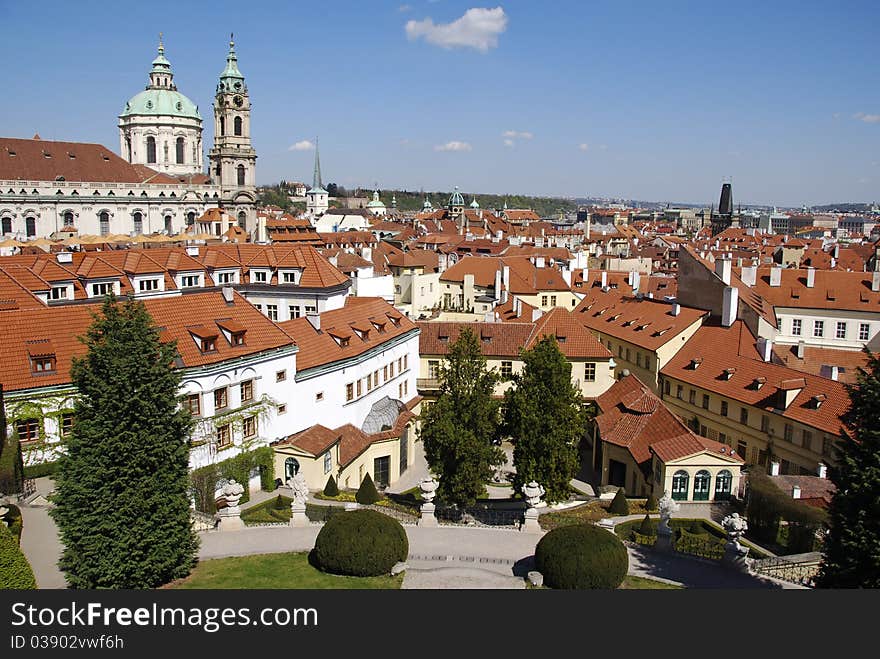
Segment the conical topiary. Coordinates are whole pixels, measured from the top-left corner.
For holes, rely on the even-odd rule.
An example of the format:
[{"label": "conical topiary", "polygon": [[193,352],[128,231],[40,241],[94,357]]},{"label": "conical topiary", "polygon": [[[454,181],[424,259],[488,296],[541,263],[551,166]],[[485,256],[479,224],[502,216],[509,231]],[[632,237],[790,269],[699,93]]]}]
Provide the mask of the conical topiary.
[{"label": "conical topiary", "polygon": [[624,488],[619,488],[609,508],[609,512],[615,515],[629,515],[629,506],[625,494]]},{"label": "conical topiary", "polygon": [[647,497],[645,506],[646,510],[650,511],[654,511],[658,510],[659,504],[657,497],[653,493]]},{"label": "conical topiary", "polygon": [[368,472],[364,478],[356,494],[355,498],[357,502],[363,505],[368,505],[376,503],[380,498],[372,478]]},{"label": "conical topiary", "polygon": [[277,494],[274,504],[274,508],[277,510],[281,510],[285,508],[286,508],[281,494]]},{"label": "conical topiary", "polygon": [[651,536],[656,535],[656,529],[653,524],[648,514],[646,514],[640,525],[638,529],[638,533],[645,536]]},{"label": "conical topiary", "polygon": [[339,490],[336,483],[334,476],[330,475],[323,491],[323,495],[330,497],[334,497],[339,494]]}]

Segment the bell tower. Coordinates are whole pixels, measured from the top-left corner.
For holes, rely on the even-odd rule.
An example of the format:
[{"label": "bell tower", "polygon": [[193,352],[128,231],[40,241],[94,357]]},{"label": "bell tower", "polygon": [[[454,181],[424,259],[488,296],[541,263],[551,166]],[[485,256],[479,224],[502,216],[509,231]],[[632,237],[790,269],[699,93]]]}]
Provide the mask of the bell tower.
[{"label": "bell tower", "polygon": [[244,77],[238,68],[233,38],[231,34],[225,68],[219,78],[214,101],[214,144],[209,154],[210,176],[213,182],[221,186],[221,202],[230,214],[237,217],[241,226],[250,232],[254,230],[256,218],[254,206],[256,200],[255,164],[257,156],[251,142],[250,123],[250,100]]}]

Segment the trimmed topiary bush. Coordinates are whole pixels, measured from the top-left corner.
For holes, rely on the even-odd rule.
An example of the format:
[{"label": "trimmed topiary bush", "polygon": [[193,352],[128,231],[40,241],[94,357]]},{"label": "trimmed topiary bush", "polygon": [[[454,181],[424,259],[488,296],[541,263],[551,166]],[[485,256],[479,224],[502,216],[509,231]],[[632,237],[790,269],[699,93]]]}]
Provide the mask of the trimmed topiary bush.
[{"label": "trimmed topiary bush", "polygon": [[336,482],[333,476],[330,475],[323,491],[324,496],[334,497],[339,495],[339,490]]},{"label": "trimmed topiary bush", "polygon": [[274,509],[278,510],[282,510],[287,507],[285,504],[284,499],[280,493],[276,497],[274,504]]},{"label": "trimmed topiary bush", "polygon": [[356,494],[355,498],[357,502],[363,505],[368,505],[373,504],[379,501],[380,497],[373,481],[373,480],[368,472],[364,478]]},{"label": "trimmed topiary bush", "polygon": [[5,525],[0,524],[0,590],[9,589],[36,589],[36,582],[32,569],[19,547],[16,539]]},{"label": "trimmed topiary bush", "polygon": [[550,531],[539,541],[535,551],[536,569],[543,574],[545,586],[561,589],[617,589],[623,581],[628,571],[628,556],[624,545],[616,535],[598,527],[590,524],[560,527]]},{"label": "trimmed topiary bush", "polygon": [[616,515],[629,515],[629,505],[625,495],[624,488],[619,488],[609,507],[609,512]]},{"label": "trimmed topiary bush", "polygon": [[390,573],[391,569],[397,562],[406,560],[409,548],[407,536],[402,526],[397,520],[373,510],[354,510],[331,516],[321,529],[316,539],[312,558],[316,566],[323,571],[335,574],[358,576],[376,576]]},{"label": "trimmed topiary bush", "polygon": [[659,507],[659,502],[656,496],[650,494],[647,499],[645,505],[646,510],[651,511],[657,511]]},{"label": "trimmed topiary bush", "polygon": [[638,533],[642,535],[648,536],[652,536],[657,534],[657,530],[650,518],[649,515],[646,514],[640,525],[638,529]]}]

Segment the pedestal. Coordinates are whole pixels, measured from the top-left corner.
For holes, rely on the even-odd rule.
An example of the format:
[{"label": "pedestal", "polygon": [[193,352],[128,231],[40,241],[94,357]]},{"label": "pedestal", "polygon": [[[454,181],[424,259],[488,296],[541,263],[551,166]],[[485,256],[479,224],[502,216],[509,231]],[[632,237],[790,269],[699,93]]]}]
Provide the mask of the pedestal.
[{"label": "pedestal", "polygon": [[672,543],[672,537],[671,533],[665,533],[658,531],[657,539],[654,545],[654,549],[657,551],[671,552],[673,550]]},{"label": "pedestal", "polygon": [[293,527],[303,527],[309,525],[309,521],[306,515],[306,503],[294,503],[291,504],[291,516],[289,525]]},{"label": "pedestal", "polygon": [[538,511],[534,508],[528,508],[525,512],[524,521],[520,530],[524,532],[535,533],[541,533],[542,530],[538,521]]},{"label": "pedestal", "polygon": [[220,521],[217,528],[221,531],[236,531],[244,528],[244,524],[241,519],[241,510],[239,506],[221,508],[219,512]]},{"label": "pedestal", "polygon": [[725,553],[722,562],[725,567],[743,572],[749,572],[749,560],[747,556],[749,550],[735,545],[728,544],[725,549]]},{"label": "pedestal", "polygon": [[439,525],[435,516],[435,505],[432,503],[425,503],[421,505],[420,512],[420,517],[417,525],[424,527],[435,527]]}]

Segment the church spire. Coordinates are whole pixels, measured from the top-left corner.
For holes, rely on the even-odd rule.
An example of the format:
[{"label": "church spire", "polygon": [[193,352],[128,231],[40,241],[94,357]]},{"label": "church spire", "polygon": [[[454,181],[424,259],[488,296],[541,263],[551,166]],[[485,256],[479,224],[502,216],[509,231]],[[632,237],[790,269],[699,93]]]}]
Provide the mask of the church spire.
[{"label": "church spire", "polygon": [[323,190],[322,184],[320,162],[318,142],[318,138],[316,136],[315,147],[315,157],[312,189],[317,190]]},{"label": "church spire", "polygon": [[157,57],[153,60],[150,75],[150,84],[149,88],[167,88],[176,89],[173,83],[173,74],[170,61],[165,56],[165,51],[162,32],[159,36],[158,52]]},{"label": "church spire", "polygon": [[220,76],[220,82],[218,86],[218,93],[225,91],[232,92],[247,92],[243,74],[239,71],[237,63],[237,56],[235,51],[234,34],[230,33],[229,49],[226,61],[226,67]]}]

